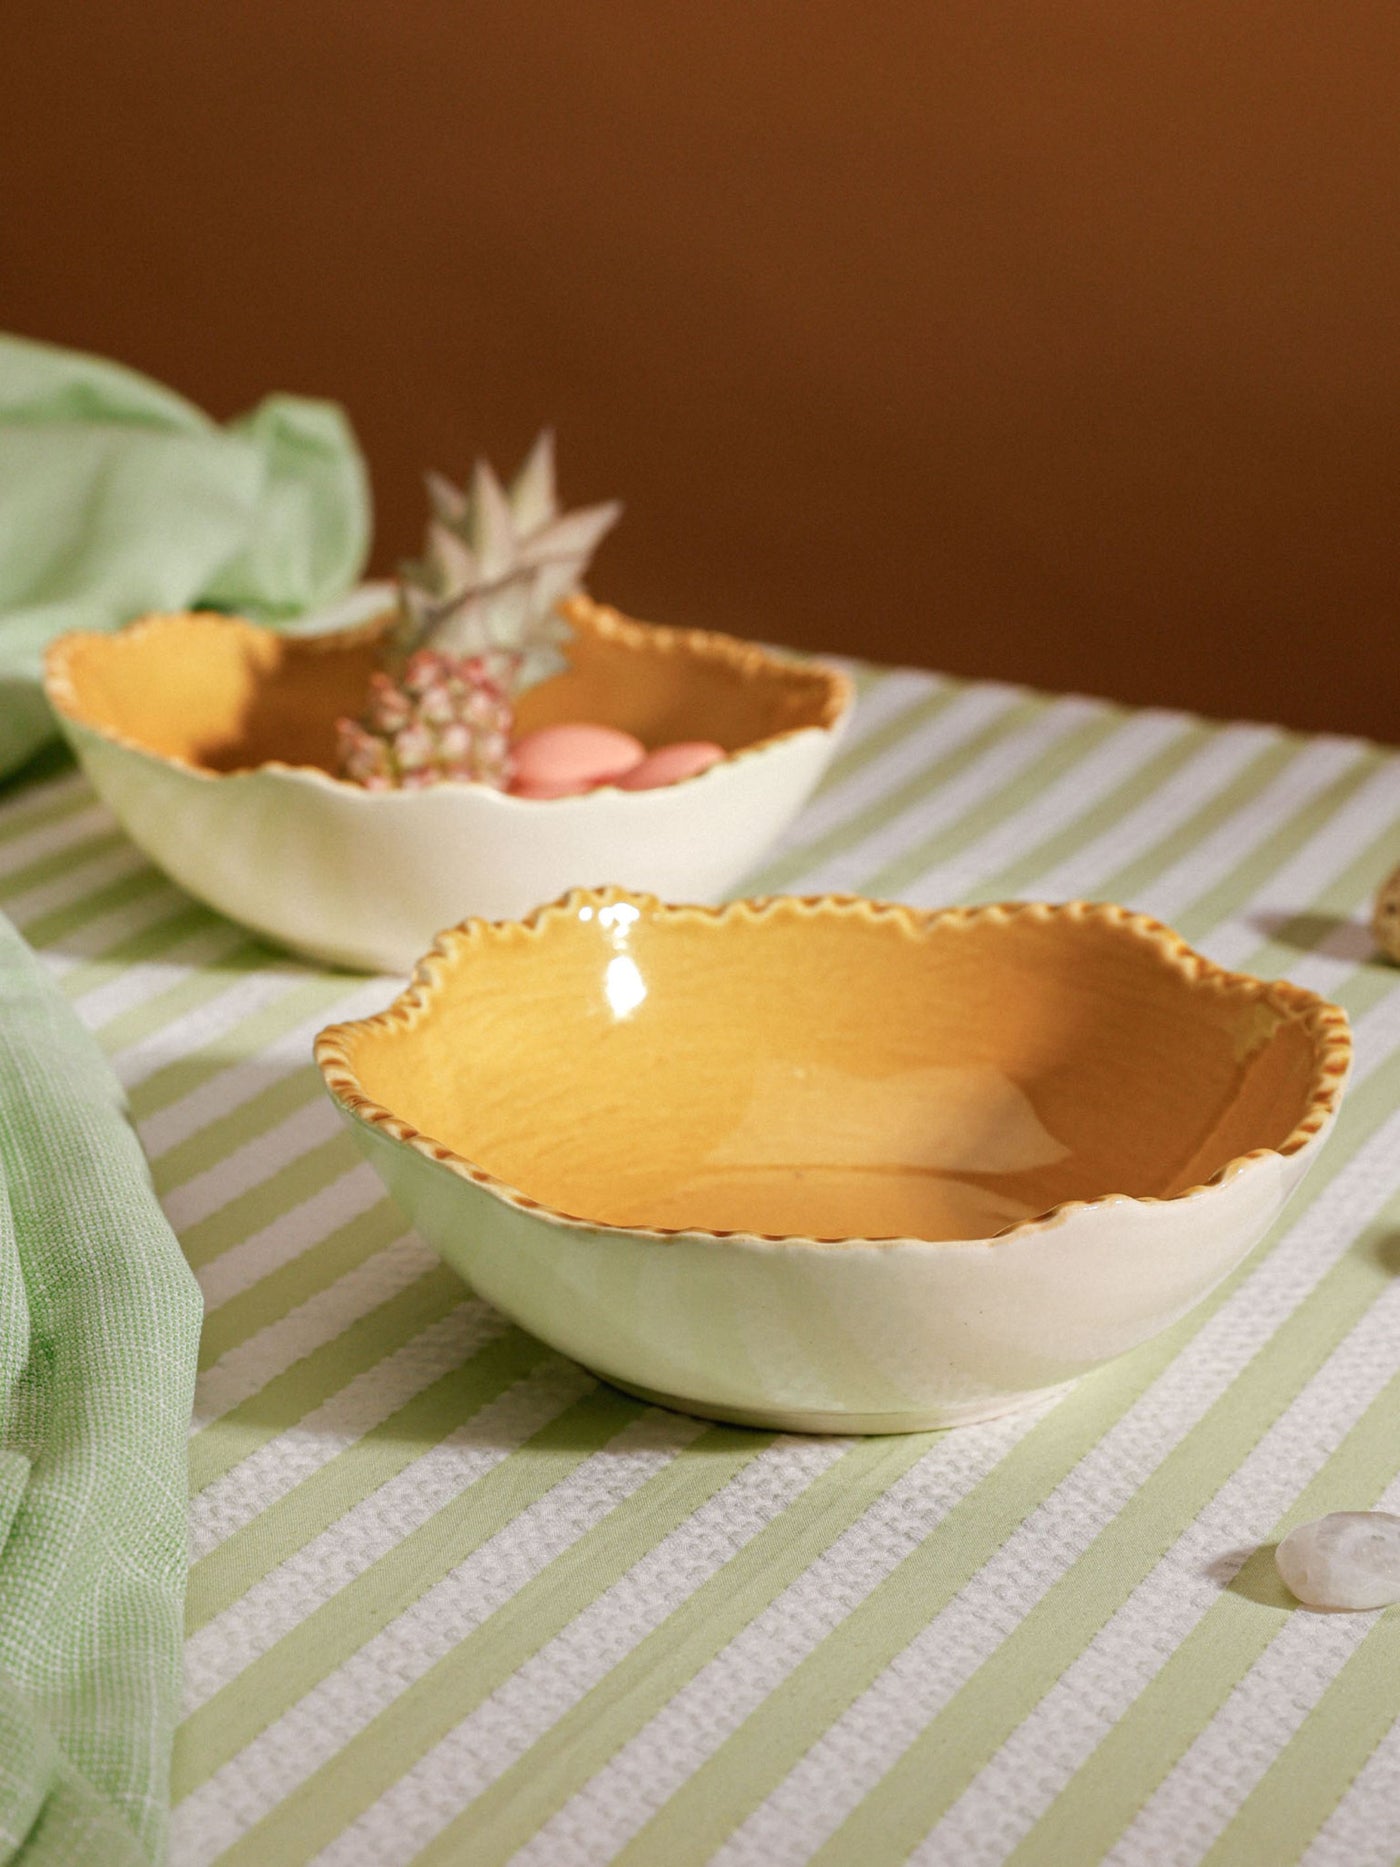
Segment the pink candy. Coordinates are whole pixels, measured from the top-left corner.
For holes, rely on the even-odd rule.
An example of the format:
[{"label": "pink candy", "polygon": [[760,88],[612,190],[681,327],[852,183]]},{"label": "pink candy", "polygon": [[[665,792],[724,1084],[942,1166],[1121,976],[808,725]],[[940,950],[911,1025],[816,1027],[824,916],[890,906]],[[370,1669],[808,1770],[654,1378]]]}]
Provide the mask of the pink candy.
[{"label": "pink candy", "polygon": [[515,776],[514,789],[523,794],[566,795],[614,780],[646,759],[646,748],[634,736],[610,727],[581,723],[546,726],[519,739],[512,747]]},{"label": "pink candy", "polygon": [[688,741],[668,744],[655,749],[616,781],[622,790],[643,790],[667,785],[697,775],[726,756],[722,748],[710,742]]},{"label": "pink candy", "polygon": [[511,747],[515,773],[510,789],[515,795],[534,800],[572,796],[612,783],[625,790],[641,790],[664,786],[701,773],[726,755],[721,747],[706,741],[677,742],[648,751],[635,736],[610,727],[580,722],[544,727],[524,736]]},{"label": "pink candy", "polygon": [[525,784],[517,776],[509,787],[513,795],[530,799],[550,799],[582,794],[595,787],[587,781],[564,781]]}]

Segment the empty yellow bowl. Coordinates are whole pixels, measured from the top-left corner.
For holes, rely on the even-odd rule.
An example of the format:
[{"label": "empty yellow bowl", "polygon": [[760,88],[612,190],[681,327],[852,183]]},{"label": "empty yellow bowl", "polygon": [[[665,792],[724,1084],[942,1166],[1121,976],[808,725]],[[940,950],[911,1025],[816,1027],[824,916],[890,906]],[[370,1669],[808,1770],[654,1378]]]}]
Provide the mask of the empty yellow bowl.
[{"label": "empty yellow bowl", "polygon": [[743,902],[708,910],[607,889],[575,891],[521,923],[470,922],[440,937],[408,990],[384,1014],[322,1032],[316,1054],[328,1087],[365,1151],[425,1236],[485,1296],[529,1330],[624,1388],[692,1412],[788,1430],[890,1432],[985,1418],[1058,1386],[1159,1332],[1199,1301],[1257,1243],[1314,1157],[1339,1103],[1351,1053],[1346,1014],[1300,988],[1224,972],[1159,923],[1108,904],[1018,905],[927,912],[844,897]]},{"label": "empty yellow bowl", "polygon": [[525,693],[518,716],[519,731],[580,718],[620,727],[652,746],[679,739],[710,739],[731,754],[698,776],[650,791],[609,788],[547,802],[516,797],[479,783],[447,782],[417,791],[372,791],[334,776],[337,718],[360,711],[388,618],[323,636],[284,636],[238,619],[204,613],[149,617],[116,634],[69,634],[48,651],[45,690],[85,771],[134,841],[186,891],[269,938],[318,960],[370,970],[407,972],[440,928],[467,916],[516,917],[578,882],[618,882],[692,899],[722,897],[783,833],[822,776],[846,723],[852,688],[844,674],[717,633],[647,625],[580,598],[565,607],[573,628],[568,670]]}]

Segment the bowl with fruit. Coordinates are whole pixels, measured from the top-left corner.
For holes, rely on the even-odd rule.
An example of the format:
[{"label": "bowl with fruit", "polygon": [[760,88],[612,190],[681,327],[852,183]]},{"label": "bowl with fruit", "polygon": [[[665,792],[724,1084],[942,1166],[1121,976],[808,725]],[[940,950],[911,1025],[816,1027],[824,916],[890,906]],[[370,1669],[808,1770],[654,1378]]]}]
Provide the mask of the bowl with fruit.
[{"label": "bowl with fruit", "polygon": [[509,493],[482,462],[467,493],[432,479],[433,514],[422,561],[404,569],[395,606],[363,623],[323,633],[283,633],[213,611],[147,616],[114,634],[70,633],[48,651],[45,689],[77,758],[132,839],[187,892],[279,944],[321,962],[369,971],[406,972],[440,929],[465,917],[514,918],[571,886],[610,883],[703,902],[724,896],[784,832],[824,773],[850,713],[851,685],[841,672],[714,631],[638,622],[581,594],[581,575],[616,506],[558,511],[549,437],[541,437]]}]

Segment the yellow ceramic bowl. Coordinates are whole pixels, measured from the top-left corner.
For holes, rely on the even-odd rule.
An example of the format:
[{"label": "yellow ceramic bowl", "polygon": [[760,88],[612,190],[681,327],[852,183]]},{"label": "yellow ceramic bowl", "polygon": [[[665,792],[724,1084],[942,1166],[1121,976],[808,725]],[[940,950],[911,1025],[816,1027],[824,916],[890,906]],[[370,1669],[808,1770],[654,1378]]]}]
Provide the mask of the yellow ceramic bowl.
[{"label": "yellow ceramic bowl", "polygon": [[45,689],[85,770],[135,842],[191,894],[276,941],[317,959],[367,970],[407,971],[440,929],[466,916],[517,917],[576,883],[622,883],[688,899],[724,895],[785,830],[821,777],[844,727],[852,691],[844,675],[716,633],[648,626],[578,598],[567,608],[574,630],[568,671],[529,690],[520,707],[519,730],[580,718],[619,726],[652,745],[685,738],[711,739],[732,754],[699,776],[655,791],[627,792],[613,787],[549,802],[517,798],[480,784],[451,782],[416,791],[372,792],[333,776],[336,719],[360,710],[387,618],[324,636],[283,636],[237,619],[208,614],[152,616],[116,634],[69,634],[49,650]]},{"label": "yellow ceramic bowl", "polygon": [[1110,905],[1015,905],[928,913],[842,897],[681,908],[611,889],[574,892],[520,924],[468,923],[440,938],[407,991],[383,1015],[325,1030],[316,1051],[328,1088],[367,1154],[425,1236],[485,1296],[533,1333],[626,1389],[702,1415],[784,1429],[867,1432],[912,1430],[987,1417],[1064,1383],[1159,1332],[1198,1302],[1259,1240],[1316,1154],[1342,1095],[1351,1047],[1345,1013],[1301,989],[1223,972],[1158,923]]}]

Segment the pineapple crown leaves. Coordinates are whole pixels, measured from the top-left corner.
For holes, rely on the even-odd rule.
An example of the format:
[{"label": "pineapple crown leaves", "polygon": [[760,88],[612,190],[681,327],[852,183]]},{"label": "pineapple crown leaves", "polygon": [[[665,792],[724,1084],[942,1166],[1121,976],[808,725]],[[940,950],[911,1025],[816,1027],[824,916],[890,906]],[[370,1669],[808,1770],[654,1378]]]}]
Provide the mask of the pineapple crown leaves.
[{"label": "pineapple crown leaves", "polygon": [[620,515],[621,505],[613,501],[561,514],[556,493],[552,431],[540,433],[507,493],[488,462],[478,460],[466,492],[439,474],[427,476],[431,513],[423,559],[404,568],[400,576],[401,625],[396,645],[401,656],[427,646],[443,654],[466,656],[498,650],[519,656],[517,692],[565,665],[558,649],[570,632],[555,608],[561,598],[576,591],[593,552]]}]

